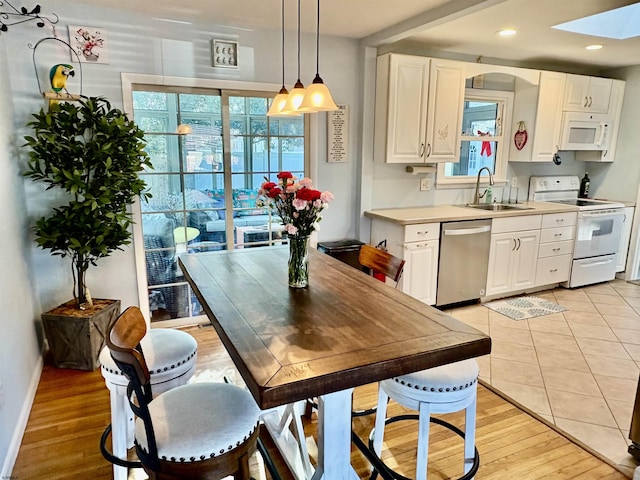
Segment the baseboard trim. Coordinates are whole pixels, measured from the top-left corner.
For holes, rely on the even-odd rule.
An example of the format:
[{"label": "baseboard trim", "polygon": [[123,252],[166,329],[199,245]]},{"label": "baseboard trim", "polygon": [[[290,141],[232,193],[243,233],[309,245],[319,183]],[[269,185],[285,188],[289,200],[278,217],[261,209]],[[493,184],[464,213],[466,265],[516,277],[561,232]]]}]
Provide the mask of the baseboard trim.
[{"label": "baseboard trim", "polygon": [[0,478],[5,479],[13,478],[11,476],[15,464],[26,428],[37,390],[43,369],[44,363],[44,351],[40,356],[32,374],[26,397],[13,433],[1,471]]}]

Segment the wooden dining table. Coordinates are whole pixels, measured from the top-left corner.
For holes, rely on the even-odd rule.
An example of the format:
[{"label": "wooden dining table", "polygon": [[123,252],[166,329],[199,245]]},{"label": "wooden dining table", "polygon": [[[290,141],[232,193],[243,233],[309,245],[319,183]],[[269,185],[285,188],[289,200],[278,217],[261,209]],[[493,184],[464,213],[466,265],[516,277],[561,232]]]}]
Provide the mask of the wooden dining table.
[{"label": "wooden dining table", "polygon": [[355,387],[396,376],[491,353],[491,338],[485,334],[326,254],[309,249],[309,285],[305,288],[289,288],[287,275],[288,247],[284,245],[181,255],[179,265],[251,393],[260,407],[271,414],[265,416],[273,436],[282,431],[287,419],[282,417],[283,406],[314,397],[318,398],[318,457],[315,469],[309,470],[309,462],[296,477],[331,480],[351,480],[359,478],[350,464],[352,392]]}]

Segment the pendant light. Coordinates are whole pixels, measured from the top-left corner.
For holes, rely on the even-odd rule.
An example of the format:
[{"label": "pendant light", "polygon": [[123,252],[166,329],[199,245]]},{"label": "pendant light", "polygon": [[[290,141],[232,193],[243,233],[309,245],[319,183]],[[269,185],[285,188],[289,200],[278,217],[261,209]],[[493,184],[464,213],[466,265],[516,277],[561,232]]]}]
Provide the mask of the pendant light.
[{"label": "pendant light", "polygon": [[293,88],[289,94],[286,103],[281,112],[285,114],[294,114],[301,113],[298,110],[305,96],[305,89],[300,80],[300,30],[301,26],[300,17],[301,11],[300,0],[298,0],[298,53],[297,51],[298,59],[298,78]]},{"label": "pendant light", "polygon": [[328,88],[324,83],[322,79],[319,75],[319,41],[320,19],[320,0],[317,0],[317,26],[316,33],[317,53],[316,74],[312,84],[308,87],[303,101],[299,108],[299,111],[307,112],[330,111],[337,110],[338,108],[334,101]]},{"label": "pendant light", "polygon": [[281,112],[286,103],[289,93],[285,86],[285,14],[285,0],[282,0],[282,88],[272,101],[271,106],[266,116],[282,116],[288,114]]}]

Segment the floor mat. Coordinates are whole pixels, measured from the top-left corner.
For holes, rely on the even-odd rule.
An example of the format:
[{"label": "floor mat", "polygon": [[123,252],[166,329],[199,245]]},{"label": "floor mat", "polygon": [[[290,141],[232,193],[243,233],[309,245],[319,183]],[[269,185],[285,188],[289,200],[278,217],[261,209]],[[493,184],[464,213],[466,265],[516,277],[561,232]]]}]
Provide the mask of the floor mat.
[{"label": "floor mat", "polygon": [[546,299],[533,296],[525,296],[495,301],[484,304],[484,306],[510,318],[516,320],[521,320],[548,315],[561,312],[568,309]]}]

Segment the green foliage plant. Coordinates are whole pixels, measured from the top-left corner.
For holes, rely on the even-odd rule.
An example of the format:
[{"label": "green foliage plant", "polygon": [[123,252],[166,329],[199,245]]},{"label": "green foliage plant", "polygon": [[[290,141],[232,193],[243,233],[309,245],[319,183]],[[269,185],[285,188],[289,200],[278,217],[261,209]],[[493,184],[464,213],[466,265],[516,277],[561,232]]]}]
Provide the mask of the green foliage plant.
[{"label": "green foliage plant", "polygon": [[90,265],[96,266],[96,261],[131,243],[130,225],[134,222],[129,208],[137,195],[146,200],[150,197],[144,181],[137,174],[146,168],[152,168],[148,155],[144,150],[143,131],[121,111],[101,97],[91,97],[75,102],[53,103],[47,112],[43,109],[27,124],[35,133],[23,137],[30,148],[27,168],[24,175],[47,184],[47,189],[58,188],[68,193],[68,204],[52,209],[52,214],[38,219],[34,227],[36,243],[42,248],[50,250],[52,254],[71,258],[74,278],[74,297],[80,310],[93,304],[85,282],[87,271]]}]

